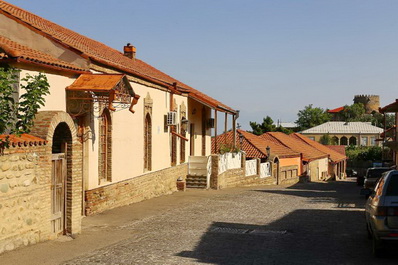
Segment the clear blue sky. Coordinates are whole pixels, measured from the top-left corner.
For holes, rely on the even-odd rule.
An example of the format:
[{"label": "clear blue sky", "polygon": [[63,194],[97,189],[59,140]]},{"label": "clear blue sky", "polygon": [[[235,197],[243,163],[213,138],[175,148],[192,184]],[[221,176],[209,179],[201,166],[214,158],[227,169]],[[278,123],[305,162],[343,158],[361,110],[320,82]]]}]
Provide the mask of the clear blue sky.
[{"label": "clear blue sky", "polygon": [[128,41],[137,47],[137,57],[174,77],[236,109],[241,110],[240,123],[244,129],[249,129],[249,121],[260,121],[267,115],[285,122],[296,121],[298,110],[309,104],[325,108],[334,108],[352,103],[354,94],[377,94],[381,96],[381,104],[385,105],[398,98],[398,1],[392,0],[314,0],[310,1],[220,0],[119,0],[115,1],[95,0],[66,1],[46,0],[10,0],[9,2],[61,25],[120,50]]}]

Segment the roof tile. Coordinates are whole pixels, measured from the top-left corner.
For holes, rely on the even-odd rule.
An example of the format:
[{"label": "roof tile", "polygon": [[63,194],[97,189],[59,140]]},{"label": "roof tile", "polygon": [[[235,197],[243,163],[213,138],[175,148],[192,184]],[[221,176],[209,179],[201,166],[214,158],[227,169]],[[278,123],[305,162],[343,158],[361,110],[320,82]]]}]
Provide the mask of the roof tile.
[{"label": "roof tile", "polygon": [[[0,49],[4,50],[5,53],[9,56],[21,59],[31,62],[63,69],[67,69],[76,71],[81,72],[88,72],[87,69],[80,68],[70,63],[61,60],[50,55],[37,50],[32,49],[26,46],[19,44],[16,42],[2,36],[0,36]],[[4,55],[0,57],[6,58],[8,57]]]},{"label": "roof tile", "polygon": [[330,121],[306,130],[305,130],[300,133],[305,134],[326,134],[330,133],[331,134],[344,133],[349,134],[358,133],[379,134],[383,132],[383,129],[372,125],[366,122],[352,122],[334,121]]},{"label": "roof tile", "polygon": [[164,83],[169,86],[176,82],[179,89],[189,92],[188,96],[194,99],[210,105],[220,111],[226,111],[218,107],[220,106],[234,113],[235,110],[207,95],[181,82],[138,59],[131,59],[127,57],[122,53],[104,44],[70,30],[31,13],[20,8],[0,0],[0,11],[6,12],[10,16],[31,26],[37,30],[54,39],[81,52],[86,55],[94,61],[107,65],[134,75],[138,75],[157,80]]},{"label": "roof tile", "polygon": [[331,160],[334,162],[338,162],[342,161],[346,159],[346,156],[326,146],[318,142],[314,141],[303,135],[298,133],[295,133],[291,135],[291,136],[296,138],[315,148],[320,151],[329,155]]},{"label": "roof tile", "polygon": [[328,156],[329,155],[315,148],[292,136],[285,134],[281,132],[269,132],[262,135],[260,136],[269,139],[272,137],[274,141],[278,141],[286,146],[296,152],[299,152],[303,154],[303,160],[305,160],[309,161],[318,159],[323,158]]}]

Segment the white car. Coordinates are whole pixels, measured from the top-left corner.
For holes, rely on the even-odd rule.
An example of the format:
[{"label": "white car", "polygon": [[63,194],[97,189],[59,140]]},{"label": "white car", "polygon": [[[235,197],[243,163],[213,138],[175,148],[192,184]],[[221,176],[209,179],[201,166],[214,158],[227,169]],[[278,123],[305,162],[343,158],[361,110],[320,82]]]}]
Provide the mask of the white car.
[{"label": "white car", "polygon": [[366,216],[366,222],[369,236],[372,240],[372,248],[374,256],[380,256],[386,243],[393,241],[398,242],[398,170],[392,170],[382,174],[382,176],[377,183],[375,188],[370,195],[367,201],[365,210]]}]

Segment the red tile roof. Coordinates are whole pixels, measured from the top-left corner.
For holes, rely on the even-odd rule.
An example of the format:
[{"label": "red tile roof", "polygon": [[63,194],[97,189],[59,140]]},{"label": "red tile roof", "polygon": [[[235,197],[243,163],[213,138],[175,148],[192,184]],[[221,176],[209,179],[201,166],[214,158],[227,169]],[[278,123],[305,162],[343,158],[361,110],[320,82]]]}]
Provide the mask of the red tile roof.
[{"label": "red tile roof", "polygon": [[278,141],[289,148],[296,152],[299,152],[303,154],[303,160],[305,161],[309,161],[323,158],[328,157],[328,154],[324,153],[296,138],[292,136],[285,134],[281,132],[269,132],[260,136],[260,137],[264,137],[266,139],[270,139],[270,137],[274,138],[274,141]]},{"label": "red tile roof", "polygon": [[35,50],[23,45],[16,43],[16,42],[2,36],[0,36],[0,49],[4,51],[6,54],[0,55],[0,58],[5,59],[12,58],[16,58],[20,61],[38,64],[57,69],[63,69],[70,70],[82,73],[84,72],[88,72],[88,70],[78,67],[70,63],[61,60],[43,52]]},{"label": "red tile roof", "polygon": [[38,137],[32,135],[26,134],[22,134],[21,136],[11,135],[0,135],[0,140],[6,141],[7,136],[11,146],[15,147],[16,146],[21,146],[44,145],[48,142],[47,141]]},{"label": "red tile roof", "polygon": [[[278,156],[279,158],[292,157],[299,157],[300,153],[292,150],[283,145],[278,142],[274,141],[270,141],[243,130],[237,130],[236,139],[236,143],[238,148],[245,152],[248,158],[267,158],[266,149],[268,145],[270,148],[271,156]],[[217,143],[219,147],[226,143],[232,146],[233,142],[233,132],[231,131],[224,134],[217,136]],[[213,137],[212,142],[212,148],[214,154],[215,152],[215,142]],[[239,135],[243,135],[242,143],[242,147],[240,144]]]},{"label": "red tile roof", "polygon": [[188,96],[196,100],[209,105],[217,110],[225,112],[225,108],[229,112],[235,113],[235,110],[212,98],[185,84],[179,81],[138,59],[130,59],[120,52],[100,42],[94,40],[63,27],[6,2],[0,0],[0,12],[4,13],[18,21],[27,24],[45,36],[55,40],[64,45],[81,52],[85,56],[89,57],[92,61],[112,67],[124,72],[144,78],[146,78],[151,81],[157,81],[162,83],[166,86],[171,86],[177,82],[177,88],[185,92],[189,92]]},{"label": "red tile roof", "polygon": [[[246,156],[249,158],[265,158],[266,154],[258,149],[254,146],[245,138],[242,139],[242,145],[240,144],[239,133],[237,133],[236,136],[236,144],[239,149],[246,152]],[[215,143],[216,142],[214,136],[212,139],[212,153],[219,153],[220,149],[222,149],[223,146],[227,146],[232,147],[233,143],[233,133],[234,132],[230,131],[228,132],[217,136],[217,149],[219,150],[216,150]]]},{"label": "red tile roof", "polygon": [[346,149],[345,149],[346,147],[342,145],[327,145],[327,147],[345,156],[346,156]]},{"label": "red tile roof", "polygon": [[338,113],[344,110],[344,106],[342,107],[337,108],[330,110],[328,110],[328,113]]},{"label": "red tile roof", "polygon": [[290,136],[302,141],[307,144],[311,146],[324,153],[328,154],[332,162],[336,163],[341,161],[346,160],[346,156],[340,153],[333,150],[327,146],[324,145],[318,142],[314,141],[303,135],[298,133],[294,133],[290,135]]}]

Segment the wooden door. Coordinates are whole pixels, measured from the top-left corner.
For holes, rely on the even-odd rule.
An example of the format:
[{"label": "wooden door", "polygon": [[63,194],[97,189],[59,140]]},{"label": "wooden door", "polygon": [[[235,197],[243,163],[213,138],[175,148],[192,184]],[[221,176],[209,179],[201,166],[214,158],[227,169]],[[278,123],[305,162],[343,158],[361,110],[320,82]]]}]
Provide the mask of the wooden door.
[{"label": "wooden door", "polygon": [[66,161],[64,152],[59,154],[52,154],[52,181],[51,185],[52,203],[52,212],[51,221],[53,233],[59,234],[64,234],[65,228],[65,191]]}]

